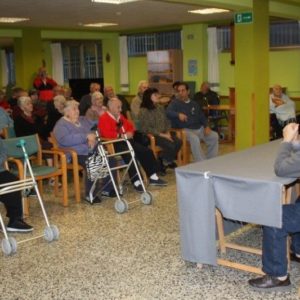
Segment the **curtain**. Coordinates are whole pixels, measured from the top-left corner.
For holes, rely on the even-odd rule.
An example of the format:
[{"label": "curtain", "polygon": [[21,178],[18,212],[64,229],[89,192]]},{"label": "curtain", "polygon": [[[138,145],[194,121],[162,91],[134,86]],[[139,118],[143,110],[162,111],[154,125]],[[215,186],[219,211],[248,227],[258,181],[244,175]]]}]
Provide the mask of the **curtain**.
[{"label": "curtain", "polygon": [[60,85],[64,85],[63,65],[63,60],[61,44],[59,43],[52,43],[51,46],[52,66],[52,78]]},{"label": "curtain", "polygon": [[2,80],[0,88],[1,87],[6,87],[8,84],[8,72],[9,72],[7,63],[6,54],[5,50],[1,50],[0,52],[0,56],[1,62],[0,61],[1,71],[1,76]]},{"label": "curtain", "polygon": [[215,91],[219,91],[219,63],[218,56],[217,35],[217,28],[215,27],[211,27],[207,29],[208,37],[208,81],[211,85],[211,89]]},{"label": "curtain", "polygon": [[119,46],[120,52],[120,77],[121,91],[124,92],[128,92],[129,90],[129,85],[128,66],[128,57],[127,40],[127,36],[120,36],[119,38],[119,42],[120,48]]}]

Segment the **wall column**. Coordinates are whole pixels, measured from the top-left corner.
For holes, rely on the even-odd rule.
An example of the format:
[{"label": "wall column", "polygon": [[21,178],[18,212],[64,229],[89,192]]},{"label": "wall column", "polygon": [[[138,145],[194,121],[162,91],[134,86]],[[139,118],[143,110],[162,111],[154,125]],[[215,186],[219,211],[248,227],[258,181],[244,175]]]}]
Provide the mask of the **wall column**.
[{"label": "wall column", "polygon": [[268,0],[252,0],[253,4],[253,19],[252,23],[242,24],[235,24],[235,95],[236,117],[236,128],[235,133],[237,150],[247,148],[253,145],[269,142],[269,104],[268,100],[269,90],[269,5]]},{"label": "wall column", "polygon": [[[15,58],[16,80],[16,86],[28,89],[32,88],[33,80],[37,73],[38,68],[42,66],[43,54],[43,46],[41,36],[41,31],[38,29],[23,29],[22,36],[21,38],[15,38],[14,43]],[[48,70],[51,66],[46,66]]]}]

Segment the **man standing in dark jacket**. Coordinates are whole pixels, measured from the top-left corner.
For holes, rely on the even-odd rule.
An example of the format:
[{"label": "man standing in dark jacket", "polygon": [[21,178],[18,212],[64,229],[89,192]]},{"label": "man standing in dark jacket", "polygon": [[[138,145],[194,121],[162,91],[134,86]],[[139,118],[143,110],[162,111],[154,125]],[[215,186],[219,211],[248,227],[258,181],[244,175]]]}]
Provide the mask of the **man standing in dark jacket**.
[{"label": "man standing in dark jacket", "polygon": [[[300,198],[298,198],[295,204],[284,205],[282,209],[282,228],[278,228],[263,226],[263,252],[262,257],[263,271],[266,275],[258,278],[249,280],[249,284],[255,289],[268,291],[277,290],[283,290],[290,287],[291,283],[287,271],[287,238],[290,233],[292,239],[291,250],[291,260],[300,263]],[[293,178],[300,178],[300,142],[298,134],[298,129],[299,125],[295,123],[290,123],[283,129],[283,141],[280,146],[278,154],[275,163],[275,172],[277,176]]]},{"label": "man standing in dark jacket", "polygon": [[[174,99],[169,105],[167,109],[167,115],[171,122],[173,128],[181,128],[185,129],[186,135],[191,147],[192,154],[195,161],[199,161],[217,156],[218,152],[218,134],[210,129],[208,126],[208,122],[198,103],[196,101],[190,100],[189,95],[189,87],[186,83],[182,83],[177,87],[178,95],[178,99]],[[205,155],[202,150],[200,146],[200,142],[202,139],[204,141],[207,147],[207,154]]]}]

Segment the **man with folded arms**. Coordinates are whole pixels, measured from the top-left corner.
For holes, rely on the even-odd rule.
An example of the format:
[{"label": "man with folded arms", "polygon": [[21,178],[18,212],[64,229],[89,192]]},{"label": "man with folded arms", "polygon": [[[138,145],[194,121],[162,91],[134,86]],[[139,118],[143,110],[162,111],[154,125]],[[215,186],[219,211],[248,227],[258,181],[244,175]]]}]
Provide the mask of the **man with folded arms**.
[{"label": "man with folded arms", "polygon": [[[292,240],[291,249],[291,260],[300,262],[300,198],[298,198],[295,204],[283,205],[282,212],[282,228],[278,228],[263,226],[263,252],[262,257],[263,271],[266,275],[259,278],[249,280],[249,284],[256,289],[268,291],[275,290],[283,290],[290,287],[291,283],[287,271],[287,238],[290,233]],[[294,178],[296,179],[300,177],[300,142],[298,134],[298,129],[299,125],[295,123],[290,123],[283,129],[283,141],[280,146],[278,154],[275,163],[275,172],[277,176],[284,177]]]}]

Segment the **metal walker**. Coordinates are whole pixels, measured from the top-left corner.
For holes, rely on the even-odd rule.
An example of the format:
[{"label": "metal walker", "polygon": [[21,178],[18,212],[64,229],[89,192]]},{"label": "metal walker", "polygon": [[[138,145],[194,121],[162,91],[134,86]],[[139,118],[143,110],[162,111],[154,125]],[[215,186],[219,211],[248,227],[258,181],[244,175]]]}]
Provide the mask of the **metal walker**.
[{"label": "metal walker", "polygon": [[[33,187],[34,188],[41,207],[42,211],[46,224],[43,235],[37,236],[17,242],[14,237],[9,237],[1,214],[0,215],[0,221],[4,237],[1,242],[2,251],[6,255],[11,255],[17,252],[17,244],[18,244],[42,237],[47,241],[51,242],[59,239],[59,231],[57,225],[50,225],[45,208],[35,179],[29,159],[25,146],[26,143],[25,140],[21,139],[16,146],[21,148],[23,152],[24,156],[24,177],[25,179],[3,184],[0,184],[0,195],[6,194],[18,191],[23,191],[23,199]],[[27,169],[28,169],[30,178],[26,178]]]},{"label": "metal walker", "polygon": [[[137,163],[135,159],[135,153],[129,141],[123,126],[121,126],[122,138],[115,139],[107,141],[102,141],[99,135],[98,131],[96,131],[97,143],[96,147],[98,154],[101,158],[102,162],[102,166],[96,172],[97,174],[93,180],[93,184],[89,193],[89,197],[92,204],[94,197],[93,195],[96,188],[97,183],[98,179],[104,178],[109,175],[115,191],[117,198],[115,202],[114,207],[117,212],[121,214],[128,210],[129,204],[133,203],[138,201],[127,202],[123,197],[122,198],[124,190],[123,186],[125,179],[127,173],[132,164],[134,165],[138,178],[141,183],[143,190],[140,200],[143,204],[148,205],[152,204],[153,197],[151,193],[146,190],[145,186],[140,173]],[[129,163],[120,165],[114,167],[110,167],[109,162],[109,157],[116,157],[123,154],[131,154],[131,159]],[[104,145],[117,143],[119,142],[125,142],[129,150],[123,151],[118,153],[108,154]],[[117,184],[114,176],[113,171],[119,170],[121,169],[125,169],[119,182]]]}]

